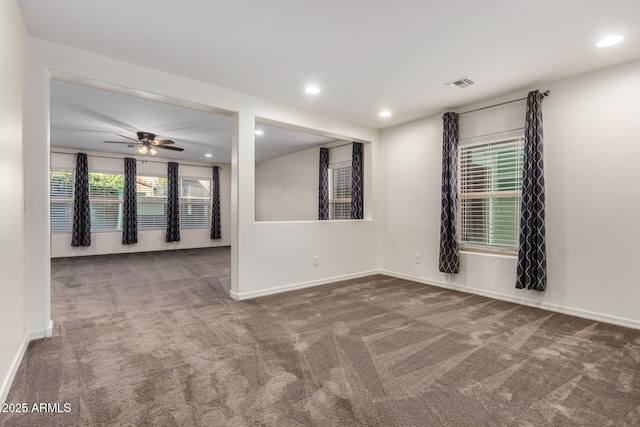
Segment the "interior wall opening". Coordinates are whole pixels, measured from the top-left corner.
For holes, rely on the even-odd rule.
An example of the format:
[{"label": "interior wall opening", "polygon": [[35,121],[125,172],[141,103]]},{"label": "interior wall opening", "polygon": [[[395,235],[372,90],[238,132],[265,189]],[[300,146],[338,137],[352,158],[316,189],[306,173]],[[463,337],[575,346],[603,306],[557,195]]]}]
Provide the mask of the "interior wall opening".
[{"label": "interior wall opening", "polygon": [[[50,156],[49,191],[52,300],[63,294],[69,300],[58,304],[58,308],[74,308],[73,294],[82,297],[84,291],[99,294],[97,286],[111,281],[126,280],[144,289],[149,283],[212,276],[219,270],[220,277],[213,279],[228,293],[231,282],[231,161],[233,121],[230,113],[156,95],[91,82],[53,78],[50,83]],[[76,161],[78,153],[86,153],[90,227],[90,245],[72,246],[74,224]],[[169,163],[177,164],[176,194],[179,240],[167,242],[167,219],[171,209]],[[137,242],[123,244],[126,197],[135,199]],[[133,159],[135,166],[135,192],[125,191],[125,158]],[[65,318],[64,314],[52,307],[51,319]],[[215,269],[207,269],[207,264],[214,263]],[[190,265],[181,267],[180,260]],[[81,312],[69,310],[81,316]]]},{"label": "interior wall opening", "polygon": [[[353,144],[367,145],[351,138],[318,132],[269,121],[256,121],[255,150],[255,222],[280,221],[302,221],[363,219],[352,217],[351,208],[353,161]],[[327,201],[322,201],[323,191]],[[324,151],[324,164],[321,159]]]}]

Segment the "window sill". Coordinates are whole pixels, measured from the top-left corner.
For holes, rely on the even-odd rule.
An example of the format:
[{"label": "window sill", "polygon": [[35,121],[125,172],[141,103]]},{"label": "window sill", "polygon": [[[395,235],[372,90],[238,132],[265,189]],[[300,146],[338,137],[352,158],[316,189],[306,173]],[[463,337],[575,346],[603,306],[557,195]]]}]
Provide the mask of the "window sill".
[{"label": "window sill", "polygon": [[496,251],[476,249],[464,248],[460,248],[460,253],[475,255],[487,256],[501,258],[508,258],[512,259],[517,258],[518,254],[517,252]]}]

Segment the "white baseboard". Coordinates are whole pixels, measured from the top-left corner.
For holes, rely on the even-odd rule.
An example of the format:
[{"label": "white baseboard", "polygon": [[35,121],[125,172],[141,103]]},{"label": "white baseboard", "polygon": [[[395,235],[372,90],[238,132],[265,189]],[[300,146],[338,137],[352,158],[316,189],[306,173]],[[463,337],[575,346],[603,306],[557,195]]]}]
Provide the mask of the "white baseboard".
[{"label": "white baseboard", "polygon": [[0,405],[4,404],[8,395],[10,389],[18,369],[22,361],[29,343],[30,339],[26,336],[22,344],[19,349],[14,358],[10,367],[9,371],[0,386]]},{"label": "white baseboard", "polygon": [[51,321],[50,319],[49,324],[45,330],[45,337],[51,337],[53,334],[54,323],[52,319]]},{"label": "white baseboard", "polygon": [[29,331],[27,338],[29,342],[35,340],[42,339],[47,337],[47,328],[39,330]]},{"label": "white baseboard", "polygon": [[229,295],[236,300],[243,300],[276,294],[289,291],[307,288],[336,282],[378,274],[379,270],[371,270],[373,271],[368,271],[345,275],[332,277],[313,281],[299,283],[277,287],[256,291],[241,293],[237,293],[232,290]]},{"label": "white baseboard", "polygon": [[18,369],[23,359],[30,342],[34,340],[50,337],[53,335],[53,328],[54,324],[53,320],[50,320],[47,327],[43,329],[30,331],[27,334],[19,350],[13,360],[8,373],[1,385],[0,392],[0,404],[5,403],[8,394]]},{"label": "white baseboard", "polygon": [[521,298],[490,291],[459,285],[452,284],[436,280],[432,280],[400,273],[380,269],[377,273],[434,286],[488,297],[490,298],[542,309],[592,320],[640,330],[640,321],[608,315],[606,314],[588,311],[540,301],[536,301],[525,298]]}]

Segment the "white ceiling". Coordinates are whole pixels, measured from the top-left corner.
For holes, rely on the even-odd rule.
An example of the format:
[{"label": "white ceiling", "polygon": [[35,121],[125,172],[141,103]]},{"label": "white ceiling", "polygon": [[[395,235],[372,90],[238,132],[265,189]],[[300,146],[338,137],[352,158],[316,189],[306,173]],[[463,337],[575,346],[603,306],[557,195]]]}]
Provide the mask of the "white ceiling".
[{"label": "white ceiling", "polygon": [[[97,151],[130,155],[136,155],[136,147],[130,147],[126,144],[107,144],[102,141],[129,141],[118,134],[137,139],[136,131],[156,133],[158,139],[170,139],[174,141],[173,146],[184,148],[183,152],[158,149],[158,157],[171,160],[213,163],[231,163],[232,119],[228,116],[192,109],[61,81],[53,80],[51,84],[51,146],[85,151]],[[264,135],[256,135],[256,162],[335,142],[335,139],[258,123],[256,128],[263,131]],[[213,156],[209,158],[205,157],[207,153]]]},{"label": "white ceiling", "polygon": [[[314,1],[274,0],[179,0],[159,2],[155,0],[19,0],[28,33],[49,40],[358,123],[382,128],[522,89],[541,88],[543,82],[600,68],[640,57],[640,0],[494,0],[488,1],[466,0],[330,0]],[[626,36],[622,43],[607,49],[595,48],[595,42],[612,32]],[[447,82],[466,75],[478,84],[465,90],[455,91],[443,85]],[[302,92],[310,82],[320,86],[323,92],[313,97]],[[389,108],[394,114],[385,120],[376,115],[383,108]]]}]

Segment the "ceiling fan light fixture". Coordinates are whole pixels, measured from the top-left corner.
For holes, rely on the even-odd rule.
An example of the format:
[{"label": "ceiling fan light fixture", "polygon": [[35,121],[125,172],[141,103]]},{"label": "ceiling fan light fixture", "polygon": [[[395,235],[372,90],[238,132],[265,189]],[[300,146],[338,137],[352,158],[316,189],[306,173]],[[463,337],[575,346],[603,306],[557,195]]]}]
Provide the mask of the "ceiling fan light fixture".
[{"label": "ceiling fan light fixture", "polygon": [[148,132],[137,132],[138,139],[137,140],[128,136],[120,134],[115,134],[128,141],[102,141],[106,143],[125,144],[130,148],[136,148],[137,155],[144,156],[156,157],[158,153],[157,148],[180,152],[184,151],[184,149],[173,145],[174,141],[167,139],[155,139],[156,135]]}]

